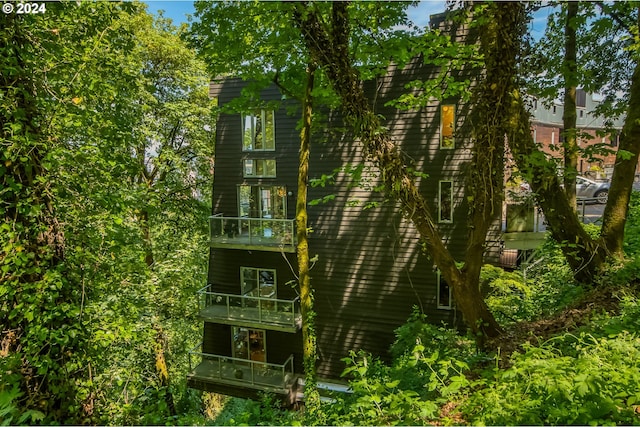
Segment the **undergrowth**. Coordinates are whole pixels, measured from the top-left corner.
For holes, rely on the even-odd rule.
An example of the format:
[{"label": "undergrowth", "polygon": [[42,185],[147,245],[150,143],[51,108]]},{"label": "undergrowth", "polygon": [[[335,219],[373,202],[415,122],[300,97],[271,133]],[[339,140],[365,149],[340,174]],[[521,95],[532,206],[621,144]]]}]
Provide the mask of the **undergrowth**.
[{"label": "undergrowth", "polygon": [[[267,396],[261,402],[239,401],[228,406],[216,420],[216,424],[293,425],[316,425],[319,419],[329,425],[548,425],[640,425],[640,301],[638,297],[638,280],[640,276],[640,241],[630,237],[624,246],[631,258],[611,268],[590,291],[575,283],[558,247],[548,241],[533,259],[539,260],[516,272],[507,272],[495,267],[485,266],[482,271],[481,284],[488,304],[503,327],[510,331],[528,325],[527,336],[512,334],[516,339],[506,365],[501,364],[501,354],[485,354],[477,348],[473,339],[443,325],[430,325],[426,316],[415,309],[407,322],[396,330],[396,339],[390,350],[394,362],[387,364],[364,352],[352,352],[344,360],[346,367],[343,376],[349,382],[351,393],[332,396],[334,400],[321,404],[321,417],[314,413],[280,411]],[[634,192],[626,236],[637,236],[640,232],[640,196]],[[581,318],[568,332],[541,330],[572,316]],[[589,308],[580,311],[578,301],[588,302]],[[592,226],[589,233],[598,233]],[[569,330],[566,322],[562,329]]]}]

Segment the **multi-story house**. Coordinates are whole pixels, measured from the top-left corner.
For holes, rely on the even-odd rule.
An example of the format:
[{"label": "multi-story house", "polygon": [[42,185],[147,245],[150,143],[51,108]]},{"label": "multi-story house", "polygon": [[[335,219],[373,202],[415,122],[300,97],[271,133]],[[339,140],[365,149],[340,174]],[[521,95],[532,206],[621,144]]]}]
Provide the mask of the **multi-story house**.
[{"label": "multi-story house", "polygon": [[[204,330],[202,347],[193,353],[193,369],[187,381],[191,387],[232,395],[251,396],[261,389],[291,396],[295,392],[302,369],[301,321],[296,283],[297,262],[294,222],[297,184],[300,112],[294,101],[286,100],[274,86],[261,92],[260,106],[221,114],[218,120],[212,218],[209,282],[199,293]],[[338,381],[345,366],[342,360],[352,350],[365,350],[387,360],[395,329],[406,321],[415,306],[427,315],[430,322],[461,325],[449,288],[422,247],[419,236],[394,203],[376,190],[378,179],[375,169],[363,164],[361,146],[344,126],[338,111],[326,111],[316,116],[316,130],[311,142],[310,179],[321,179],[323,185],[309,187],[309,252],[315,259],[310,275],[315,294],[316,328],[319,359],[317,369],[322,382]],[[467,208],[463,192],[470,156],[469,125],[466,107],[455,100],[431,103],[419,109],[403,110],[386,104],[404,92],[406,83],[429,76],[430,69],[418,60],[404,69],[391,68],[386,76],[366,84],[366,90],[393,137],[415,170],[429,175],[416,178],[422,193],[430,203],[445,243],[455,257],[462,259],[467,233]],[[238,98],[245,83],[236,79],[226,79],[210,86],[221,107]],[[487,256],[496,260],[499,249],[500,221],[498,217],[487,246]]]}]

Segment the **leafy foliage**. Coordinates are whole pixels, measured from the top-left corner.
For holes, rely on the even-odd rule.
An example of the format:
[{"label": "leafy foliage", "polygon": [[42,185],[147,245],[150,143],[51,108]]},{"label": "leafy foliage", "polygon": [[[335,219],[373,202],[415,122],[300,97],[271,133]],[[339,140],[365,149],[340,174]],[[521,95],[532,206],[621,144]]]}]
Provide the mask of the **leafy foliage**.
[{"label": "leafy foliage", "polygon": [[[180,424],[180,413],[196,413],[200,394],[185,388],[186,352],[198,337],[194,292],[205,281],[207,254],[206,217],[210,211],[210,169],[213,150],[211,104],[207,96],[208,79],[203,67],[181,41],[178,30],[163,20],[153,21],[138,3],[48,3],[46,15],[3,15],[3,83],[7,94],[2,98],[1,203],[0,262],[2,270],[0,305],[9,316],[2,320],[0,407],[3,423]],[[158,351],[168,363],[168,377],[181,379],[171,384],[157,368]],[[196,418],[191,414],[183,422],[191,425]]]},{"label": "leafy foliage", "polygon": [[640,236],[640,192],[637,191],[632,192],[629,204],[629,211],[625,226],[625,243],[624,241],[625,252],[630,256],[636,256],[640,254],[640,239],[637,238]]},{"label": "leafy foliage", "polygon": [[607,318],[592,331],[561,335],[537,347],[526,345],[523,352],[514,354],[511,367],[504,370],[495,369],[485,372],[482,378],[474,383],[475,391],[464,405],[463,412],[475,424],[610,424],[637,424],[640,420],[636,410],[640,396],[637,391],[640,378],[638,360],[640,345],[638,337],[638,300],[628,300],[620,316]]},{"label": "leafy foliage", "polygon": [[486,296],[486,302],[502,325],[510,325],[523,321],[529,321],[551,315],[577,299],[583,292],[583,288],[574,281],[571,273],[557,245],[550,240],[536,250],[535,262],[529,265],[525,265],[521,271],[507,272],[500,268],[489,265],[483,266],[481,274],[481,285]]},{"label": "leafy foliage", "polygon": [[327,420],[336,425],[427,425],[440,418],[447,419],[441,413],[441,406],[464,391],[470,384],[466,376],[472,366],[482,359],[476,352],[473,340],[460,336],[456,331],[427,323],[424,315],[416,308],[406,324],[396,330],[396,339],[391,349],[394,359],[393,365],[386,365],[376,358],[363,352],[352,352],[348,358],[342,359],[348,364],[343,374],[347,378],[352,392],[345,396],[334,396],[337,402],[325,406]]},{"label": "leafy foliage", "polygon": [[229,399],[222,410],[213,421],[213,425],[229,426],[246,425],[302,425],[300,422],[301,414],[283,409],[280,403],[272,396],[268,394],[263,394],[259,401],[234,398]]}]

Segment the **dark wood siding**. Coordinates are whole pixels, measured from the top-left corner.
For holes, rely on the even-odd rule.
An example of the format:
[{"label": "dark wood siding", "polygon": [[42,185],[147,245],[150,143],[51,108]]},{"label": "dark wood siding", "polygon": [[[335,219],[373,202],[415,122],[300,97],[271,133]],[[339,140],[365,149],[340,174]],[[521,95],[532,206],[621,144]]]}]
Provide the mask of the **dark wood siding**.
[{"label": "dark wood siding", "polygon": [[[437,309],[436,271],[411,224],[403,218],[396,204],[374,189],[379,183],[377,170],[369,165],[364,169],[361,183],[355,186],[350,175],[336,170],[349,164],[355,165],[362,162],[362,149],[345,128],[337,111],[323,113],[323,123],[314,135],[311,148],[310,178],[318,178],[324,175],[334,175],[335,183],[309,188],[309,200],[333,196],[332,200],[309,207],[310,235],[310,255],[319,257],[311,273],[315,295],[319,356],[318,370],[321,377],[338,378],[344,367],[342,360],[352,350],[366,350],[387,359],[389,347],[394,338],[394,330],[405,322],[416,305],[435,323],[446,322],[453,326],[460,325],[461,319],[454,310]],[[431,70],[419,61],[404,70],[392,69],[389,75],[367,84],[366,89],[375,101],[376,111],[385,118],[385,125],[416,171],[427,173],[428,177],[416,178],[422,193],[430,201],[434,218],[437,213],[438,189],[440,180],[452,181],[454,186],[453,223],[438,224],[446,244],[456,258],[462,262],[467,238],[464,186],[470,159],[470,142],[460,136],[470,134],[467,107],[453,99],[446,103],[456,105],[456,149],[450,150],[440,149],[440,103],[434,102],[417,110],[399,110],[386,104],[406,90],[405,84],[417,78],[429,78]],[[276,153],[243,153],[241,147],[240,113],[221,114],[218,124],[214,194],[214,212],[237,216],[237,185],[245,183],[263,183],[286,186],[293,194],[288,197],[288,218],[294,218],[296,184],[298,165],[298,114],[286,114],[292,109],[282,106],[276,113]],[[295,254],[223,249],[211,249],[209,280],[219,292],[240,293],[239,268],[245,266],[277,269],[279,299],[295,295],[295,290],[282,284],[295,277],[288,264],[297,269]],[[292,352],[299,370],[301,359],[301,334],[267,331],[268,360],[280,364]],[[246,179],[242,177],[241,160],[245,158],[268,158],[274,155],[277,160],[277,177],[268,179]],[[227,80],[211,90],[222,105],[238,97],[242,84],[236,80]],[[274,89],[262,92],[263,100],[280,100],[280,94]],[[214,330],[210,326],[205,329],[205,343]],[[217,332],[226,342],[230,347],[230,336]],[[498,223],[493,232],[500,231]],[[220,349],[212,343],[210,348]]]}]

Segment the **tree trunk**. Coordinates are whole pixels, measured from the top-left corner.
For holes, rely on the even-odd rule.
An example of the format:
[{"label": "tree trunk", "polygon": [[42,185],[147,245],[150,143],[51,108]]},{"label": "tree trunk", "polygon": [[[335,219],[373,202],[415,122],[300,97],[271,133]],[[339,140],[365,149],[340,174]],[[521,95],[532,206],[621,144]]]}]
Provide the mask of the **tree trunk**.
[{"label": "tree trunk", "polygon": [[[609,254],[619,258],[623,256],[624,231],[630,198],[633,187],[633,181],[640,153],[640,64],[636,63],[631,83],[629,104],[624,125],[622,131],[614,168],[608,200],[603,216],[603,222],[601,238]],[[640,6],[638,6],[638,19],[640,25]]]},{"label": "tree trunk", "polygon": [[[515,88],[516,66],[516,59],[520,49],[520,33],[524,16],[524,10],[519,3],[511,2],[489,3],[485,12],[492,19],[486,19],[479,32],[480,52],[485,61],[485,72],[473,92],[473,103],[472,118],[474,125],[473,135],[472,161],[466,187],[467,198],[473,201],[469,205],[469,236],[465,254],[464,279],[454,292],[457,304],[465,304],[465,312],[480,311],[476,316],[482,317],[481,312],[488,311],[479,287],[479,278],[484,256],[486,239],[489,228],[496,219],[501,217],[504,191],[504,167],[506,123],[511,106],[510,95]],[[490,328],[497,329],[497,324],[492,324]],[[483,321],[493,322],[492,318]]]},{"label": "tree trunk", "polygon": [[509,142],[512,152],[520,170],[526,173],[547,221],[553,238],[558,242],[577,280],[584,283],[592,284],[595,277],[601,273],[609,256],[623,257],[624,227],[636,168],[640,151],[640,68],[636,62],[631,84],[629,105],[620,141],[608,200],[603,216],[603,224],[600,239],[593,240],[584,230],[567,197],[559,196],[563,193],[557,178],[554,165],[546,160],[544,154],[537,149],[531,136],[529,116],[520,97],[514,99],[513,120]]},{"label": "tree trunk", "polygon": [[404,212],[413,223],[424,242],[436,265],[453,290],[457,306],[462,313],[466,323],[473,332],[493,336],[499,333],[498,325],[483,300],[479,290],[457,267],[454,259],[444,245],[426,201],[419,191],[400,151],[382,125],[379,118],[368,104],[362,88],[358,73],[351,63],[351,55],[349,49],[349,38],[350,34],[347,7],[346,2],[333,2],[330,34],[318,16],[313,4],[298,5],[295,11],[296,23],[301,31],[312,58],[325,69],[333,87],[341,99],[346,122],[354,126],[355,135],[361,139],[366,157],[374,162],[380,171],[385,190],[393,199],[399,202]]},{"label": "tree trunk", "polygon": [[563,145],[564,167],[563,179],[564,183],[564,189],[571,207],[575,210],[577,206],[576,191],[576,180],[579,148],[577,141],[577,119],[576,104],[577,70],[576,37],[576,20],[578,12],[579,2],[575,1],[569,1],[563,6],[567,8],[565,27],[565,56],[564,60],[565,76],[565,85],[563,119],[563,128],[564,141]]},{"label": "tree trunk", "polygon": [[0,87],[3,107],[0,116],[0,262],[0,281],[4,289],[0,294],[0,341],[2,348],[3,365],[14,372],[2,378],[5,386],[16,388],[20,393],[5,414],[16,423],[24,415],[23,423],[37,420],[29,416],[30,410],[44,413],[44,424],[76,423],[83,418],[77,391],[84,373],[79,367],[85,363],[82,357],[86,344],[85,331],[79,323],[75,310],[79,305],[79,295],[64,269],[64,235],[56,216],[51,178],[48,169],[54,136],[47,133],[46,124],[49,111],[42,98],[45,91],[41,78],[43,65],[34,52],[33,46],[44,42],[27,19],[15,14],[3,14],[0,18]]},{"label": "tree trunk", "polygon": [[164,396],[169,412],[169,416],[174,416],[177,414],[173,396],[170,387],[169,376],[165,356],[165,348],[167,344],[165,335],[160,324],[155,324],[153,327],[156,332],[155,341],[155,361],[156,373],[160,380],[160,386],[165,392]]},{"label": "tree trunk", "polygon": [[606,259],[606,255],[603,246],[594,240],[587,234],[577,216],[576,212],[570,204],[560,184],[554,163],[546,158],[544,154],[536,147],[531,133],[530,116],[519,93],[515,92],[513,99],[513,107],[510,114],[512,126],[508,135],[508,143],[519,170],[524,173],[534,192],[538,203],[542,209],[554,240],[558,242],[565,257],[577,281],[585,283],[590,283],[600,271]]},{"label": "tree trunk", "polygon": [[308,171],[309,165],[312,112],[312,92],[314,84],[315,66],[310,65],[307,70],[307,84],[303,101],[302,122],[302,128],[300,136],[300,144],[298,182],[296,207],[298,277],[300,288],[300,300],[302,320],[303,354],[303,362],[305,377],[305,402],[310,411],[319,408],[320,399],[317,387],[316,363],[317,359],[315,320],[315,313],[313,309],[313,294],[309,269],[308,230],[307,199]]},{"label": "tree trunk", "polygon": [[148,267],[152,267],[155,261],[153,251],[153,243],[151,237],[151,233],[149,221],[149,212],[147,209],[143,209],[138,216],[138,220],[141,228],[143,243],[145,254],[145,263]]}]

